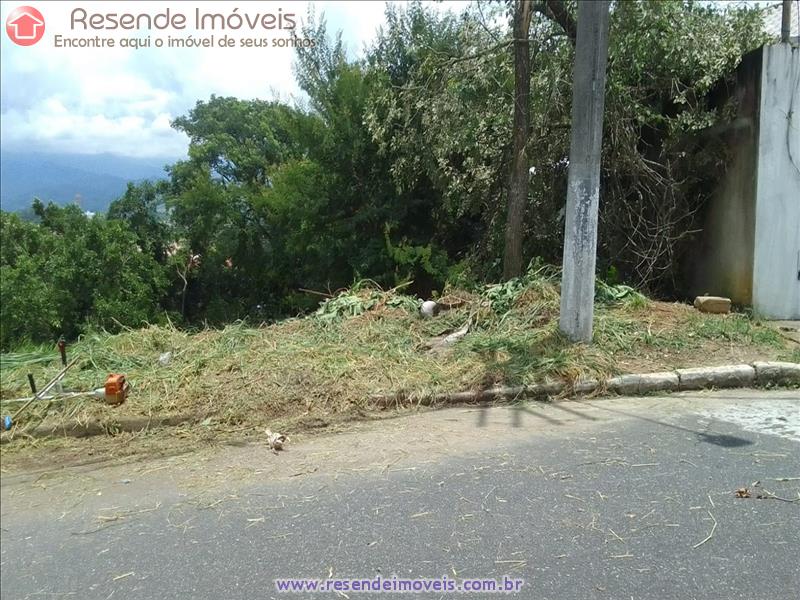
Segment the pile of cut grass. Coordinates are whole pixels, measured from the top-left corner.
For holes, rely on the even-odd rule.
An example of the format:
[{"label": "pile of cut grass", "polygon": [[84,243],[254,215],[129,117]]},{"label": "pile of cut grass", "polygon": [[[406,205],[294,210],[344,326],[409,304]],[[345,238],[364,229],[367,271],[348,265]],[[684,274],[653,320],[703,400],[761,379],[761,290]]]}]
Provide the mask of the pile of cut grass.
[{"label": "pile of cut grass", "polygon": [[[403,394],[410,404],[429,394],[480,389],[492,385],[530,384],[556,379],[603,378],[625,371],[649,371],[730,361],[731,357],[785,358],[788,353],[782,336],[745,315],[703,315],[684,305],[653,302],[626,287],[599,286],[596,308],[594,345],[570,345],[558,331],[559,294],[556,273],[539,267],[519,279],[470,292],[448,290],[445,303],[454,307],[429,320],[419,317],[419,300],[370,285],[360,285],[324,302],[316,314],[254,328],[238,321],[222,329],[208,329],[192,333],[169,327],[149,327],[117,334],[97,333],[87,335],[69,347],[69,354],[80,359],[65,379],[65,388],[88,390],[101,386],[109,372],[125,373],[134,387],[126,404],[111,408],[92,398],[53,404],[44,422],[104,420],[120,416],[161,416],[188,413],[207,426],[268,425],[295,426],[336,415],[356,417],[374,407],[370,397],[379,394]],[[28,347],[23,354],[4,355],[0,391],[3,399],[28,395],[26,374],[31,371],[39,383],[47,380],[61,368],[55,349]],[[469,321],[471,332],[444,353],[428,353],[427,341],[465,325]],[[42,421],[35,408],[25,419],[30,423]],[[172,356],[166,365],[158,360],[165,352]]]}]

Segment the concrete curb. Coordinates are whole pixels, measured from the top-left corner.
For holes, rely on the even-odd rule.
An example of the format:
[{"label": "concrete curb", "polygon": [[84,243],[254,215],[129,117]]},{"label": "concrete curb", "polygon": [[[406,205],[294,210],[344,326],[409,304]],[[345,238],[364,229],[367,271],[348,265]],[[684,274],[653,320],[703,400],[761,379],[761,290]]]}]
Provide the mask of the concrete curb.
[{"label": "concrete curb", "polygon": [[776,362],[754,362],[753,366],[755,370],[756,383],[760,385],[767,385],[771,384],[778,385],[800,385],[800,364],[796,363]]},{"label": "concrete curb", "polygon": [[610,392],[621,395],[638,395],[656,392],[666,392],[696,390],[778,385],[784,386],[800,385],[800,364],[784,362],[756,362],[751,365],[744,364],[694,368],[664,372],[622,375],[605,380],[581,380],[574,383],[554,382],[527,386],[495,387],[482,390],[433,394],[417,397],[400,394],[373,395],[370,400],[383,407],[406,404],[427,405],[458,403],[483,402],[502,399],[537,398],[565,395],[579,395]]},{"label": "concrete curb", "polygon": [[[59,425],[41,425],[28,432],[23,435],[35,438],[55,438],[62,437],[77,438],[88,437],[125,432],[136,433],[159,427],[173,426],[202,421],[200,416],[192,414],[178,414],[159,417],[137,417],[111,418],[106,420],[85,423],[81,422],[72,422]],[[1,433],[0,442],[4,444],[12,441],[11,436],[14,431]]]},{"label": "concrete curb", "polygon": [[699,368],[681,369],[676,371],[679,381],[679,390],[698,390],[712,387],[725,388],[745,387],[755,384],[755,370],[753,366],[744,364],[710,368]]}]

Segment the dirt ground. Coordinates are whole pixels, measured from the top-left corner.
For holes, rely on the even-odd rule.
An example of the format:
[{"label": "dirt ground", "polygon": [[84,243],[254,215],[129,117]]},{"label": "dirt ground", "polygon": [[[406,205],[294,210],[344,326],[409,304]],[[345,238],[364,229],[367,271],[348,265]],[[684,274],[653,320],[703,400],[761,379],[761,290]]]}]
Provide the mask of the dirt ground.
[{"label": "dirt ground", "polygon": [[[478,456],[500,452],[504,446],[535,437],[590,435],[594,428],[617,420],[645,415],[653,422],[689,410],[703,415],[717,405],[740,399],[744,406],[765,394],[756,390],[731,390],[723,392],[706,391],[639,398],[622,397],[522,403],[504,406],[462,406],[437,410],[424,408],[389,413],[373,421],[331,425],[329,429],[291,435],[284,452],[270,451],[264,433],[210,440],[176,436],[167,440],[163,435],[139,449],[129,440],[106,438],[73,441],[70,447],[59,446],[50,452],[4,454],[0,484],[3,500],[13,498],[13,505],[35,513],[45,509],[59,515],[84,502],[107,507],[117,497],[121,502],[129,496],[140,504],[150,490],[163,490],[165,485],[199,505],[224,502],[231,488],[263,480],[286,481],[301,477],[330,476],[369,472],[380,474],[435,463],[451,455]],[[785,390],[769,392],[779,413],[786,404],[800,401],[797,391]],[[741,423],[757,431],[776,426],[770,415]],[[713,413],[736,422],[737,415]],[[800,428],[786,434],[800,436]]]}]

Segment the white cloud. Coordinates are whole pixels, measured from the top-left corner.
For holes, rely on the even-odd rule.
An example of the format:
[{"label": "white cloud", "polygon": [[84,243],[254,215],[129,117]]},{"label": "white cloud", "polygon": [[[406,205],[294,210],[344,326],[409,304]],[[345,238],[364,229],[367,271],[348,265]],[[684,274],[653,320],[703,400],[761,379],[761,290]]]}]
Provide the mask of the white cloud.
[{"label": "white cloud", "polygon": [[[56,48],[54,34],[88,37],[88,33],[70,32],[69,13],[78,6],[90,12],[125,12],[157,14],[167,9],[192,15],[195,7],[206,12],[229,12],[238,5],[240,12],[294,12],[305,17],[308,3],[274,2],[241,3],[197,2],[81,2],[34,2],[37,9],[44,15],[46,24],[45,38],[33,47],[17,47],[2,33],[2,92],[0,134],[4,148],[83,153],[111,152],[133,156],[177,157],[186,153],[186,137],[169,126],[170,121],[212,94],[245,98],[288,98],[299,93],[292,74],[293,49],[287,48],[193,48],[189,49],[143,48]],[[345,36],[356,48],[372,38],[383,17],[383,2],[317,5],[317,13],[330,13],[331,26],[345,29]],[[18,2],[2,2],[2,22]],[[100,32],[119,40],[125,36],[115,32]],[[167,32],[151,32],[163,37]]]},{"label": "white cloud", "polygon": [[[18,47],[2,34],[0,109],[0,137],[5,148],[91,153],[110,152],[129,155],[175,158],[186,153],[186,136],[169,128],[169,122],[212,94],[244,98],[283,99],[302,96],[292,75],[293,50],[289,48],[140,48],[56,48],[54,35],[90,37],[90,32],[70,32],[70,12],[79,6],[89,13],[125,12],[158,14],[167,10],[193,15],[195,7],[205,12],[229,13],[238,6],[240,13],[293,12],[304,20],[309,3],[275,2],[228,3],[212,2],[38,2],[32,2],[46,19],[46,35],[36,46]],[[317,16],[324,12],[331,33],[341,29],[349,51],[359,55],[384,20],[385,1],[313,2]],[[137,36],[143,39],[148,33],[124,32],[99,32],[118,40]],[[2,22],[19,2],[2,1]],[[186,30],[179,35],[205,36],[210,33]],[[151,32],[151,38],[176,32]]]}]

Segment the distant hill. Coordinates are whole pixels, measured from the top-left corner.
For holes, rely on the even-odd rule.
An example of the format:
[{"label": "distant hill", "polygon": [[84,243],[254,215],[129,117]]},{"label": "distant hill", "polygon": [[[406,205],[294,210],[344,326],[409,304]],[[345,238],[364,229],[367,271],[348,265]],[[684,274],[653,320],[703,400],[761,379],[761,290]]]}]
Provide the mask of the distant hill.
[{"label": "distant hill", "polygon": [[62,205],[74,202],[78,194],[82,208],[95,212],[107,210],[111,202],[123,194],[129,181],[153,180],[165,178],[164,166],[172,161],[168,159],[133,158],[109,154],[99,154],[93,155],[2,152],[0,156],[0,207],[7,211],[18,211],[28,209],[35,197]]}]

